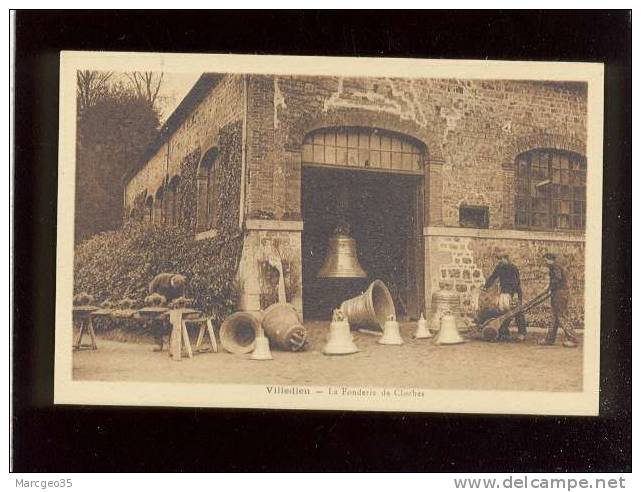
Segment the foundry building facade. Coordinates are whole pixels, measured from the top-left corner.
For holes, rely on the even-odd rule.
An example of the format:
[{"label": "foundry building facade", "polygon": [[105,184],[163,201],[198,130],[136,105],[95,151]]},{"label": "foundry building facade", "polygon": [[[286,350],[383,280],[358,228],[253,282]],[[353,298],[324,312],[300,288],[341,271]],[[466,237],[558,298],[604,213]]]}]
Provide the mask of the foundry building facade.
[{"label": "foundry building facade", "polygon": [[[204,74],[173,114],[141,163],[125,179],[124,201],[127,220],[147,221],[160,227],[186,224],[196,242],[215,238],[221,209],[237,209],[238,226],[244,236],[242,258],[238,267],[238,309],[255,311],[277,300],[278,277],[273,270],[275,256],[282,265],[286,299],[308,318],[329,318],[340,298],[357,294],[371,281],[380,277],[391,289],[399,315],[416,318],[423,309],[429,311],[431,297],[439,288],[459,292],[464,313],[474,313],[482,284],[493,269],[496,251],[506,250],[520,269],[525,299],[533,297],[547,286],[547,272],[540,255],[554,251],[567,272],[571,293],[571,319],[581,328],[583,317],[587,88],[585,84],[529,81],[322,77],[219,74]],[[367,278],[350,282],[317,278],[330,240],[339,222],[346,221]],[[235,193],[219,193],[225,165],[240,177]],[[187,191],[196,210],[182,208]]]}]

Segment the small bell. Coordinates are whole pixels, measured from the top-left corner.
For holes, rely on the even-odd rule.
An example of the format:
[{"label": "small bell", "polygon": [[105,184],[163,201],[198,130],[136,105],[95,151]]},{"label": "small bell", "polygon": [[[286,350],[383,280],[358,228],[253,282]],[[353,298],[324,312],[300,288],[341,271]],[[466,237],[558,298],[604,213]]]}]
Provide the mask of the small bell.
[{"label": "small bell", "polygon": [[269,343],[269,339],[265,336],[262,329],[260,329],[258,334],[255,339],[255,346],[254,350],[251,355],[251,360],[272,360],[273,358],[271,354]]},{"label": "small bell", "polygon": [[421,312],[420,318],[417,322],[417,329],[414,336],[415,339],[427,339],[432,338],[432,334],[427,327],[427,321],[424,316],[423,312]]},{"label": "small bell", "polygon": [[464,339],[459,334],[456,324],[456,317],[449,311],[444,313],[441,319],[441,324],[439,333],[434,341],[435,344],[440,345],[448,345],[464,343]]},{"label": "small bell", "polygon": [[359,351],[353,341],[349,323],[340,309],[335,309],[333,313],[333,318],[330,327],[328,341],[323,350],[324,355],[343,355],[352,354]]},{"label": "small bell", "polygon": [[384,325],[384,332],[382,336],[378,341],[379,344],[390,345],[402,345],[403,341],[400,334],[399,324],[394,314],[388,316],[388,318]]}]

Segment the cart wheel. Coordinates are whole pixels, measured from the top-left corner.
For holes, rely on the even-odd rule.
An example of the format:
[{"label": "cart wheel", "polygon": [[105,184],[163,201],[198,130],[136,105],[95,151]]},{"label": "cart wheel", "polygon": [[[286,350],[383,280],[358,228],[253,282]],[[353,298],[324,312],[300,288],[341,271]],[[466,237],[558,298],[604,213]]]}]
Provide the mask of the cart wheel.
[{"label": "cart wheel", "polygon": [[486,326],[482,329],[482,337],[484,341],[493,342],[497,341],[498,335],[498,330],[490,325]]}]

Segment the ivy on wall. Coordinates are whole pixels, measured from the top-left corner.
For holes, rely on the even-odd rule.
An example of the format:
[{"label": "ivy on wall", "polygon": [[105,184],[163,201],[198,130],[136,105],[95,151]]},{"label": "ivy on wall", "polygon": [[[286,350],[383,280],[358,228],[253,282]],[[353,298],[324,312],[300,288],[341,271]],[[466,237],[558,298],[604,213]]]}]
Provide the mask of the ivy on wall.
[{"label": "ivy on wall", "polygon": [[242,251],[243,235],[238,226],[241,167],[241,128],[239,121],[222,128],[219,133],[218,190],[220,203],[217,232],[214,238],[195,240],[196,223],[197,171],[202,149],[197,149],[185,157],[181,165],[181,180],[177,192],[178,224],[173,226],[147,224],[134,219],[142,215],[136,211],[120,230],[98,234],[76,246],[74,261],[74,292],[88,292],[100,303],[108,299],[115,302],[127,297],[141,303],[148,293],[148,284],[155,275],[162,272],[172,272],[184,274],[189,281],[187,295],[194,298],[196,307],[211,316],[217,324],[233,311],[237,296],[235,281]]}]

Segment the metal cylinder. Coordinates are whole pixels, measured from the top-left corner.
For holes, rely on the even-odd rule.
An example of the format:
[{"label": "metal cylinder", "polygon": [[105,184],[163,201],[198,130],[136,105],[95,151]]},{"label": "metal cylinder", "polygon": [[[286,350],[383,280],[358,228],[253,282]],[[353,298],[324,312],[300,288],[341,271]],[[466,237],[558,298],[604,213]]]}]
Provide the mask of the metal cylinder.
[{"label": "metal cylinder", "polygon": [[236,312],[226,318],[221,326],[219,335],[221,344],[224,349],[231,353],[238,354],[244,354],[252,352],[255,347],[255,340],[260,328],[260,324],[258,319],[253,313],[243,312]]},{"label": "metal cylinder", "polygon": [[440,329],[441,319],[446,312],[450,313],[455,317],[456,323],[458,329],[465,329],[467,326],[461,317],[460,296],[456,292],[449,290],[438,290],[432,294],[432,310],[430,328],[431,332],[438,332]]},{"label": "metal cylinder", "polygon": [[363,294],[343,302],[340,308],[347,318],[352,329],[356,327],[373,328],[383,331],[385,323],[391,315],[396,316],[393,300],[385,284],[380,280],[375,280]]},{"label": "metal cylinder", "polygon": [[307,342],[307,332],[303,325],[300,316],[292,304],[284,303],[277,303],[270,306],[263,312],[262,325],[265,334],[275,346],[283,350],[294,351],[299,351],[304,350]]}]

